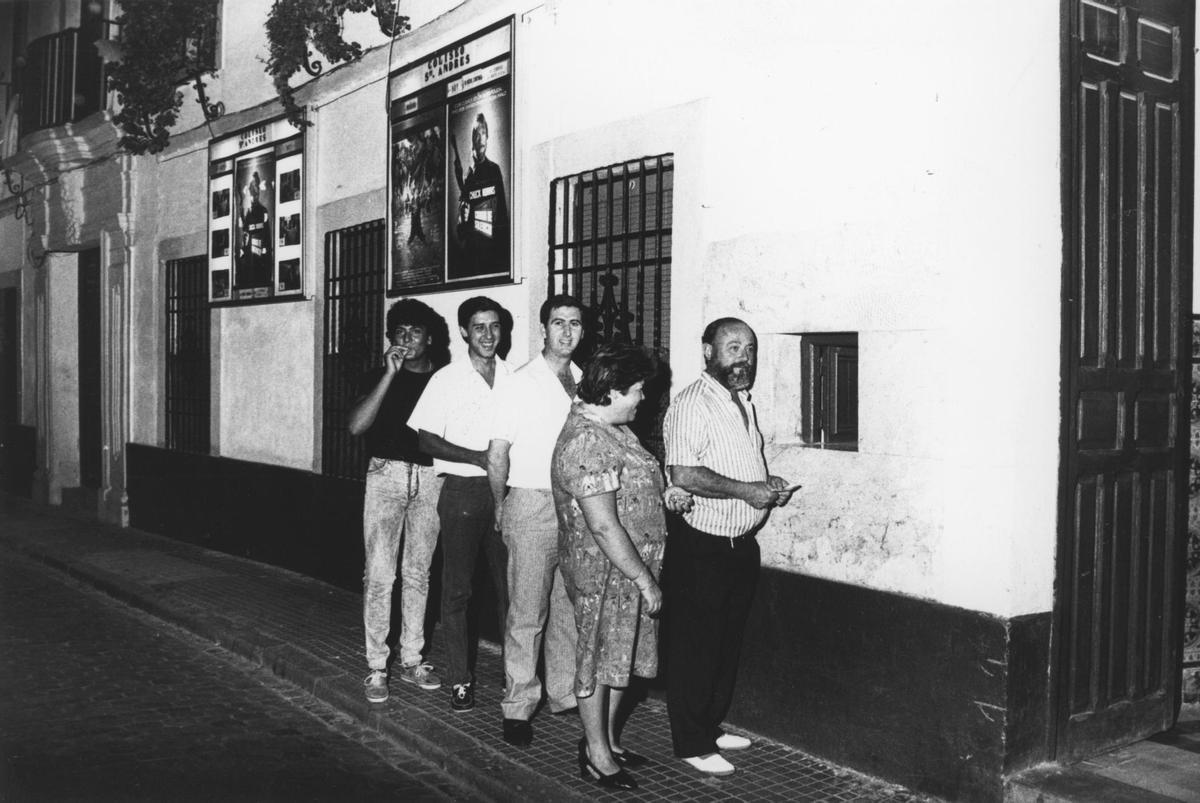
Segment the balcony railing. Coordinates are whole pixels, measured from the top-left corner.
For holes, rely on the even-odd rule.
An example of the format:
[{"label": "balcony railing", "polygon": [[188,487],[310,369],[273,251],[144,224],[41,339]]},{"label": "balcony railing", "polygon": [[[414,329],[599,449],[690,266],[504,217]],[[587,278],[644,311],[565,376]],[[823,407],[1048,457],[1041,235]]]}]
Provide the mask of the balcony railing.
[{"label": "balcony railing", "polygon": [[95,35],[81,36],[80,28],[71,28],[30,42],[25,55],[25,63],[21,70],[19,80],[21,87],[21,136],[35,131],[77,121],[105,107],[105,67],[94,46]]}]

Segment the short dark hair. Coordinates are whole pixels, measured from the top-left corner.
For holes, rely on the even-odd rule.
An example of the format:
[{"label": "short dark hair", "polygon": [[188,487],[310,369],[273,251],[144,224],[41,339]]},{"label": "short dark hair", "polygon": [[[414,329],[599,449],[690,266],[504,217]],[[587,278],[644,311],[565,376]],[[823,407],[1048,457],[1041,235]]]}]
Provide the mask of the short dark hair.
[{"label": "short dark hair", "polygon": [[444,318],[423,302],[412,298],[402,298],[389,307],[386,317],[386,333],[389,338],[400,325],[423,326],[430,340],[426,352],[435,368],[442,367],[450,362],[449,339],[449,330]]},{"label": "short dark hair", "polygon": [[708,324],[704,330],[701,339],[703,344],[712,344],[718,331],[725,326],[734,325],[741,325],[750,328],[743,320],[733,317],[723,317],[715,320]]},{"label": "short dark hair", "polygon": [[556,308],[565,307],[571,307],[579,309],[581,313],[584,313],[585,309],[581,302],[572,295],[559,293],[551,296],[540,306],[539,317],[540,322],[543,326],[547,325],[551,311]]},{"label": "short dark hair", "polygon": [[465,329],[469,326],[471,318],[477,313],[485,311],[495,311],[500,319],[504,319],[504,310],[499,303],[486,296],[474,296],[463,301],[459,306],[457,315],[459,328]]},{"label": "short dark hair", "polygon": [[614,390],[624,393],[637,382],[648,380],[658,372],[658,361],[655,355],[646,349],[626,343],[609,343],[601,346],[595,351],[583,370],[582,379],[576,392],[582,401],[599,406],[610,404],[609,391]]}]

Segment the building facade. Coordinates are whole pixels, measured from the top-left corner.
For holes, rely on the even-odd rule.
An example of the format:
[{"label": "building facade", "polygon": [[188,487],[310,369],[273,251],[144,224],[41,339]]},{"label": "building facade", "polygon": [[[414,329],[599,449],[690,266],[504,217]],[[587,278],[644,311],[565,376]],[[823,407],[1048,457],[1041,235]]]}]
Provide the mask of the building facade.
[{"label": "building facade", "polygon": [[[486,293],[513,313],[510,361],[519,365],[540,347],[536,311],[550,291],[578,292],[598,314],[595,339],[628,338],[666,354],[676,390],[701,371],[700,332],[716,316],[742,316],[760,335],[757,401],[772,471],[805,485],[760,533],[765,571],[748,634],[733,721],[843,764],[946,798],[997,800],[1009,776],[1042,760],[1068,760],[1169,727],[1179,705],[1182,652],[1192,224],[1193,13],[1190,2],[1099,0],[984,5],[935,0],[838,5],[759,0],[742,9],[707,1],[419,0],[398,4],[412,29],[390,41],[369,14],[349,15],[344,36],[364,44],[362,59],[293,80],[308,126],[287,124],[263,65],[268,0],[221,4],[216,71],[206,90],[225,110],[209,121],[186,81],[184,110],[165,151],[136,157],[119,149],[113,96],[72,85],[65,111],[31,115],[59,90],[28,76],[78,72],[120,7],[59,0],[1,5],[0,67],[25,77],[6,84],[5,193],[0,194],[0,259],[6,483],[43,501],[298,569],[356,588],[360,571],[361,458],[342,421],[355,376],[380,355],[386,304],[416,294],[453,324],[459,302]],[[1094,569],[1108,572],[1109,586],[1079,584]]]}]

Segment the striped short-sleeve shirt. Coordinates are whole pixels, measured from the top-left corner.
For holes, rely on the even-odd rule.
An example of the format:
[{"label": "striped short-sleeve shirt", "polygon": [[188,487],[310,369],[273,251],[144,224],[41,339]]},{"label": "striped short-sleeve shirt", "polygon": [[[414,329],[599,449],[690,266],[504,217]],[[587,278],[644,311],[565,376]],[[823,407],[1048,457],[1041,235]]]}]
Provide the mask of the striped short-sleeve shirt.
[{"label": "striped short-sleeve shirt", "polygon": [[[729,391],[709,374],[705,373],[674,397],[663,424],[667,466],[702,466],[731,479],[747,482],[765,481],[768,476],[763,450],[763,441],[754,407],[746,392],[739,393],[750,422],[747,427]],[[686,520],[694,529],[720,536],[735,537],[750,531],[764,519],[768,512],[756,509],[740,499],[718,499],[695,496],[692,511],[684,515]]]}]

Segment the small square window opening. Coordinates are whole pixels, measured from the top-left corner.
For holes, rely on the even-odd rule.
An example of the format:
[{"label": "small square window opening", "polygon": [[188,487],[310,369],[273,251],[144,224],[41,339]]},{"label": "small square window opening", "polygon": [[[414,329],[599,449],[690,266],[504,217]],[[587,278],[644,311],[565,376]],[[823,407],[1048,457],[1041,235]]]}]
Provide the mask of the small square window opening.
[{"label": "small square window opening", "polygon": [[802,413],[801,436],[806,445],[821,448],[856,451],[858,446],[858,333],[820,333],[802,335]]}]

